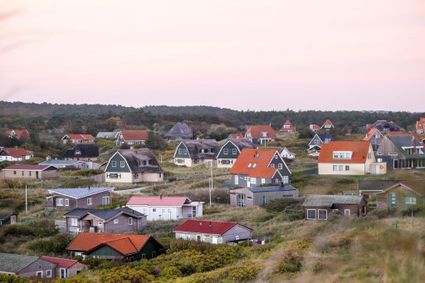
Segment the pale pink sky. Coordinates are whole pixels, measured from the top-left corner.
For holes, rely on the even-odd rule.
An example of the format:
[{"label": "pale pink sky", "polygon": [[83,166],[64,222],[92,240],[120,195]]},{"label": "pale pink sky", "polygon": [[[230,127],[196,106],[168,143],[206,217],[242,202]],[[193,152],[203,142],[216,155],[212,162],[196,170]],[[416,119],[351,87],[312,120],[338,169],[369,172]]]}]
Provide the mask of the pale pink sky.
[{"label": "pale pink sky", "polygon": [[8,50],[0,55],[0,100],[42,102],[120,104],[130,106],[157,105],[209,105],[242,109],[269,110],[273,109],[372,110],[392,110],[425,111],[425,0],[177,0],[15,0],[8,3],[20,9],[20,14],[1,24],[0,50]]}]

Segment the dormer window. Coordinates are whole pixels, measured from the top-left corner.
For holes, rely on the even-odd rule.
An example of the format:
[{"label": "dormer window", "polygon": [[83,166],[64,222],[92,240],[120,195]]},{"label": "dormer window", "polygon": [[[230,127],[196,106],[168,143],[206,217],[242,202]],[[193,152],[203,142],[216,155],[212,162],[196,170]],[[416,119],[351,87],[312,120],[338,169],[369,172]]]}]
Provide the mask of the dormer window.
[{"label": "dormer window", "polygon": [[261,135],[264,139],[265,138],[267,137],[267,132],[262,132]]},{"label": "dormer window", "polygon": [[333,159],[339,159],[350,160],[352,157],[352,152],[350,151],[334,151],[333,154]]},{"label": "dormer window", "polygon": [[75,155],[81,155],[81,150],[76,150],[75,153]]}]

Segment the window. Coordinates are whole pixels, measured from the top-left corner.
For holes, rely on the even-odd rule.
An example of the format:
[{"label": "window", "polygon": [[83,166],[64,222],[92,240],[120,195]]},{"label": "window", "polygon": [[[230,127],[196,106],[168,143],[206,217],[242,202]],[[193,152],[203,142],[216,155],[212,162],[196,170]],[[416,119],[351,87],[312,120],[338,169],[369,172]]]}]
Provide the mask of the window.
[{"label": "window", "polygon": [[32,172],[30,170],[29,172],[29,176],[32,176]]},{"label": "window", "polygon": [[69,199],[64,199],[64,205],[68,207],[69,207]]},{"label": "window", "polygon": [[67,278],[67,270],[64,268],[60,268],[60,278]]},{"label": "window", "polygon": [[196,217],[197,215],[197,207],[195,206],[193,207],[192,208],[192,217]]},{"label": "window", "polygon": [[87,198],[87,205],[92,205],[93,203],[92,202],[92,198]]},{"label": "window", "polygon": [[390,193],[390,204],[393,206],[397,205],[397,198],[396,193]]},{"label": "window", "polygon": [[318,212],[318,219],[321,220],[326,220],[327,218],[327,210],[325,209],[319,209]]},{"label": "window", "polygon": [[226,155],[228,155],[229,154],[229,150],[226,148],[223,149],[223,154]]},{"label": "window", "polygon": [[125,168],[125,162],[124,161],[120,161],[120,168]]},{"label": "window", "polygon": [[109,205],[110,203],[110,197],[108,196],[103,196],[101,201],[102,203],[102,205]]},{"label": "window", "polygon": [[117,162],[116,161],[112,161],[111,164],[111,166],[115,168],[116,166],[117,168]]},{"label": "window", "polygon": [[64,206],[64,202],[63,198],[57,198],[56,201],[56,206]]},{"label": "window", "polygon": [[46,270],[46,278],[52,278],[52,270]]},{"label": "window", "polygon": [[288,184],[289,182],[289,177],[287,176],[283,176],[283,182],[284,184]]},{"label": "window", "polygon": [[350,166],[348,165],[345,166],[345,171],[350,171]]},{"label": "window", "polygon": [[78,226],[78,219],[76,218],[71,218],[71,226]]},{"label": "window", "polygon": [[13,174],[16,175],[17,173],[17,171],[13,171]]},{"label": "window", "polygon": [[37,271],[36,273],[36,277],[41,278],[43,278],[43,271]]},{"label": "window", "polygon": [[334,173],[336,171],[338,171],[338,166],[337,165],[333,165],[333,169]]},{"label": "window", "polygon": [[316,210],[314,209],[307,209],[307,219],[316,219]]},{"label": "window", "polygon": [[21,171],[21,175],[24,176],[24,171]]},{"label": "window", "polygon": [[237,150],[238,149],[234,148],[232,150],[232,155],[236,155],[237,154]]},{"label": "window", "polygon": [[119,224],[119,219],[114,219],[113,223],[115,224]]},{"label": "window", "polygon": [[273,164],[270,164],[270,166],[271,168],[275,168],[275,164],[271,163]]},{"label": "window", "polygon": [[281,163],[278,164],[278,169],[281,170],[283,169],[283,164]]},{"label": "window", "polygon": [[156,212],[156,208],[153,208],[152,211],[155,212]]},{"label": "window", "polygon": [[344,209],[344,215],[346,216],[350,216],[351,214],[351,210],[349,209]]},{"label": "window", "polygon": [[178,149],[178,154],[181,155],[182,153],[182,149]]},{"label": "window", "polygon": [[416,197],[406,197],[405,200],[405,204],[408,205],[416,205]]},{"label": "window", "polygon": [[265,178],[262,178],[261,180],[261,184],[265,184],[266,181]]},{"label": "window", "polygon": [[128,219],[128,225],[133,225],[133,219],[134,218],[130,217]]}]

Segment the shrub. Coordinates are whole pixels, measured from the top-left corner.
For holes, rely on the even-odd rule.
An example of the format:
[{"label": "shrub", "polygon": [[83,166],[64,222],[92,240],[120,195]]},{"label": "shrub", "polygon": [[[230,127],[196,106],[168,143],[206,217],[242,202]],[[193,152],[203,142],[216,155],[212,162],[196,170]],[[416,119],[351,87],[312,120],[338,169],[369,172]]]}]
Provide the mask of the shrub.
[{"label": "shrub", "polygon": [[54,254],[58,255],[63,254],[66,249],[66,246],[71,242],[72,238],[72,236],[68,234],[58,234],[50,238],[42,239],[38,239],[33,241],[29,243],[28,248],[38,254],[44,255],[47,254]]},{"label": "shrub", "polygon": [[24,283],[29,282],[29,279],[27,278],[18,277],[14,275],[0,274],[0,282],[11,283]]},{"label": "shrub", "polygon": [[300,271],[302,267],[302,261],[301,263],[302,258],[295,252],[293,251],[289,251],[284,257],[282,261],[280,263],[278,267],[278,271],[281,273],[296,273]]}]

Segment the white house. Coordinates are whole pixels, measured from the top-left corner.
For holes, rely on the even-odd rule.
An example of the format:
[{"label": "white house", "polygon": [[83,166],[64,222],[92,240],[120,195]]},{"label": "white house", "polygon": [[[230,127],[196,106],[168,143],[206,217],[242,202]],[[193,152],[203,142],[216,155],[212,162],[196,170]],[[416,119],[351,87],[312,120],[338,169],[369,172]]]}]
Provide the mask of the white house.
[{"label": "white house", "polygon": [[24,149],[20,148],[0,148],[0,162],[4,161],[15,162],[23,161],[31,159],[33,157],[33,153]]},{"label": "white house", "polygon": [[175,220],[187,218],[201,217],[203,214],[203,202],[195,202],[184,196],[146,196],[135,196],[131,197],[126,206],[147,216],[147,221],[166,220]]},{"label": "white house", "polygon": [[234,222],[223,222],[204,220],[188,220],[183,223],[174,229],[176,239],[190,240],[195,241],[205,242],[213,244],[220,244],[232,242],[237,242],[251,239],[252,235],[252,229],[238,223]]},{"label": "white house", "polygon": [[285,159],[291,160],[295,159],[296,156],[295,153],[291,152],[286,146],[280,153],[280,156]]}]

